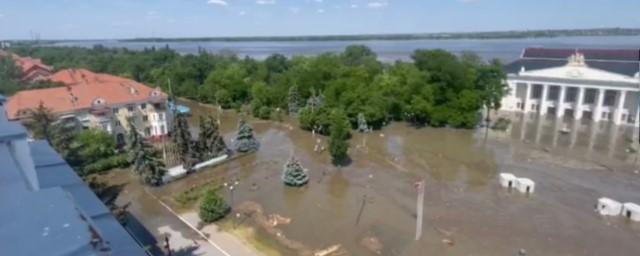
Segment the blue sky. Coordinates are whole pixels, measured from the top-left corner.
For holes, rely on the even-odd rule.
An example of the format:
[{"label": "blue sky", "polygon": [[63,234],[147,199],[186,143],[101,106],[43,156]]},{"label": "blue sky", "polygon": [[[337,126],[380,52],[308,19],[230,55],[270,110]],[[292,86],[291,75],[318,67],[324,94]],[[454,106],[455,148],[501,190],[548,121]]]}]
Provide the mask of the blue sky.
[{"label": "blue sky", "polygon": [[594,27],[640,27],[640,0],[0,0],[0,39],[22,39],[30,37],[30,31],[38,33],[42,39],[79,39],[147,37],[246,36],[348,34],[479,31],[523,29],[589,28]]}]

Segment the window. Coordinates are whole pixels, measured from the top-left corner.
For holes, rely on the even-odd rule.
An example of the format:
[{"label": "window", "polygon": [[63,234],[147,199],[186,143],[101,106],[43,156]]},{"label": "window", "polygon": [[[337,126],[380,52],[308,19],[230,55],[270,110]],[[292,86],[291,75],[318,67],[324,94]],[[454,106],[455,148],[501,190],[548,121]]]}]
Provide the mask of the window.
[{"label": "window", "polygon": [[559,99],[561,87],[559,86],[549,86],[548,96],[547,99],[549,100],[556,101]]},{"label": "window", "polygon": [[616,101],[618,92],[616,91],[610,90],[606,90],[604,96],[604,100],[603,105],[606,106],[614,106]]},{"label": "window", "polygon": [[164,121],[165,115],[164,113],[159,113],[159,119],[160,121]]},{"label": "window", "polygon": [[586,89],[585,91],[584,100],[583,104],[594,104],[595,102],[597,93],[598,93],[596,89]]},{"label": "window", "polygon": [[166,133],[165,130],[165,126],[163,125],[160,126],[160,132],[161,130],[160,134],[165,134]]},{"label": "window", "polygon": [[148,127],[146,127],[144,131],[145,132],[145,136],[150,136],[151,134],[151,129]]},{"label": "window", "polygon": [[140,106],[141,109],[146,109],[147,108],[147,104],[146,103],[142,103]]},{"label": "window", "polygon": [[146,122],[148,121],[148,116],[146,115],[145,114],[142,118],[143,121]]},{"label": "window", "polygon": [[577,95],[578,91],[578,88],[574,87],[568,87],[570,88],[566,88],[566,92],[564,102],[572,102],[570,103],[576,102]]},{"label": "window", "polygon": [[117,120],[115,122],[115,126],[117,127],[121,127],[121,122]]},{"label": "window", "polygon": [[536,84],[532,86],[532,99],[541,99],[543,89],[543,85],[537,84]]},{"label": "window", "polygon": [[134,110],[134,106],[128,106],[127,108],[129,112],[133,112]]},{"label": "window", "polygon": [[117,108],[113,108],[113,114],[117,114],[119,112],[119,108],[115,107]]}]

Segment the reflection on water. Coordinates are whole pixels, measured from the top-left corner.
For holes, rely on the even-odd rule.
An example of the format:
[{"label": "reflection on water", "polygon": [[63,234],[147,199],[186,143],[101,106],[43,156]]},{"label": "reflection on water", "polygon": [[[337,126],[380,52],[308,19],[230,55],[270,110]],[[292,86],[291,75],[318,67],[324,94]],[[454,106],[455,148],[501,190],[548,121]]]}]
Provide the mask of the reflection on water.
[{"label": "reflection on water", "polygon": [[513,119],[511,133],[511,139],[540,146],[547,148],[551,148],[567,152],[577,156],[586,157],[606,157],[631,163],[635,160],[635,155],[627,152],[630,142],[637,140],[638,129],[632,126],[617,126],[612,123],[603,122],[601,123],[594,123],[588,120],[557,119],[553,117],[541,117],[534,114],[517,114]]},{"label": "reflection on water", "polygon": [[[620,255],[633,255],[639,248],[640,228],[620,219],[603,219],[595,215],[591,209],[597,197],[608,196],[624,201],[640,202],[640,175],[616,170],[602,172],[600,159],[629,161],[631,157],[625,151],[625,137],[630,135],[630,129],[566,122],[572,133],[564,134],[557,132],[565,127],[565,123],[517,116],[510,131],[506,133],[489,133],[486,140],[484,131],[424,128],[418,129],[403,123],[394,123],[381,130],[366,134],[354,133],[349,151],[354,163],[341,169],[332,166],[327,152],[317,153],[313,149],[317,139],[326,142],[326,138],[296,129],[296,121],[278,123],[251,120],[262,148],[255,154],[186,178],[161,188],[168,195],[174,195],[194,184],[199,184],[220,176],[241,178],[235,196],[236,202],[253,201],[262,205],[267,214],[277,214],[293,219],[290,224],[281,227],[286,237],[303,243],[311,249],[320,249],[339,243],[352,255],[375,255],[362,245],[363,238],[376,237],[383,245],[382,255],[513,255],[522,247],[532,255],[603,255],[613,251]],[[283,165],[293,152],[308,170],[311,180],[304,188],[287,188],[280,179]],[[503,190],[497,185],[496,176],[498,172],[509,172],[536,180],[536,193],[529,197]],[[423,236],[419,241],[414,241],[416,199],[415,182],[424,179],[426,188]],[[232,112],[224,112],[222,128],[228,140],[236,128],[237,116]],[[190,105],[195,116],[211,111],[202,106]]]}]

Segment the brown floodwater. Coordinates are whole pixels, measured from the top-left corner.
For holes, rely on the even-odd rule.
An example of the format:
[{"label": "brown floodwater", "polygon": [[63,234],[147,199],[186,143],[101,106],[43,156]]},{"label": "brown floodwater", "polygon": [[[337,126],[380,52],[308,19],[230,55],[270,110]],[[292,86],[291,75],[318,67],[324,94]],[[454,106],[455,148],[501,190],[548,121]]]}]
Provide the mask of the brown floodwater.
[{"label": "brown floodwater", "polygon": [[[605,196],[624,202],[640,202],[640,181],[636,155],[627,153],[628,139],[633,137],[633,129],[612,126],[541,119],[533,117],[512,116],[513,124],[510,130],[503,132],[424,128],[416,128],[403,123],[394,123],[381,130],[365,134],[354,133],[349,154],[353,161],[349,166],[337,168],[330,164],[328,152],[313,152],[317,139],[325,146],[327,138],[299,130],[292,119],[279,123],[250,120],[262,145],[258,152],[164,186],[158,192],[165,195],[176,195],[190,187],[208,182],[215,177],[238,178],[240,183],[233,195],[233,205],[249,200],[259,203],[267,214],[277,214],[293,219],[289,225],[278,226],[288,238],[301,242],[314,251],[339,243],[351,255],[375,255],[364,247],[360,241],[368,237],[376,237],[383,245],[382,255],[516,255],[520,249],[525,249],[528,255],[637,255],[640,250],[640,224],[626,221],[623,217],[601,217],[593,211],[597,198]],[[311,182],[302,189],[286,187],[280,179],[283,166],[293,153],[309,171]],[[529,196],[503,189],[498,185],[497,176],[501,172],[510,172],[536,181],[535,193]],[[415,240],[416,204],[415,182],[425,179],[424,222],[422,238]],[[231,110],[222,114],[222,128],[229,144],[237,123],[237,115]],[[193,112],[193,121],[201,114],[216,114],[215,110],[204,106],[188,103]],[[565,127],[572,129],[567,135],[558,131]]]}]

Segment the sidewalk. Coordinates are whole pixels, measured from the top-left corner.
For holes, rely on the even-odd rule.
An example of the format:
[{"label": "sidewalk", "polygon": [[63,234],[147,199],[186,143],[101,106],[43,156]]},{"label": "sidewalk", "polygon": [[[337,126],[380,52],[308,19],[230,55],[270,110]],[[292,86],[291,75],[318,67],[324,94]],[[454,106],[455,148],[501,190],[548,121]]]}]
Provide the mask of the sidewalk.
[{"label": "sidewalk", "polygon": [[169,238],[169,243],[174,256],[196,255],[201,256],[234,256],[238,255],[257,256],[262,254],[232,235],[217,230],[216,225],[208,225],[201,231],[195,228],[199,219],[196,213],[180,216],[165,204],[150,193],[136,181],[133,181],[129,174],[125,173],[113,174],[120,177],[110,177],[121,182],[127,179],[127,183],[124,184],[116,200],[117,205],[130,205],[127,209],[130,214],[128,228],[144,245],[149,247],[150,251],[153,255],[164,255],[165,236]]}]

